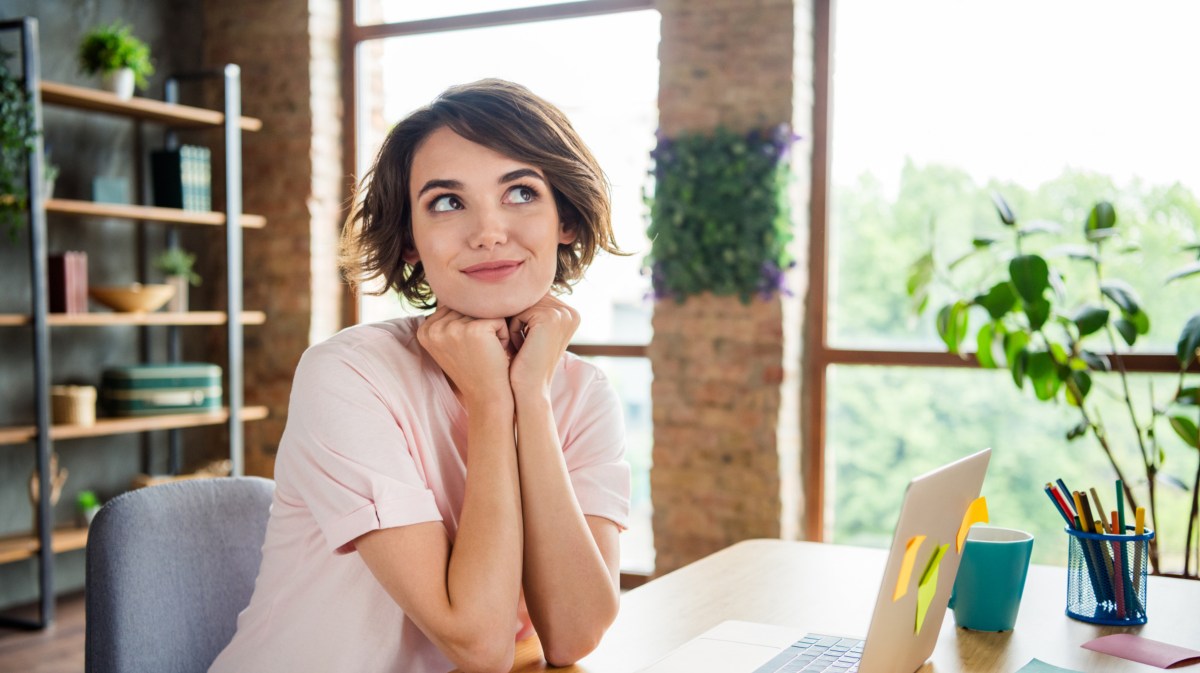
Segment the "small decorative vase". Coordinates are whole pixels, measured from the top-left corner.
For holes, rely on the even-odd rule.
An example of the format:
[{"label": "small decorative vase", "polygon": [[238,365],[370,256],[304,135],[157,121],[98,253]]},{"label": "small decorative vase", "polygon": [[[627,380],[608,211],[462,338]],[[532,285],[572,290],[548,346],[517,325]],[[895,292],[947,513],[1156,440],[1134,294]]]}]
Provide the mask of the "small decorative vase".
[{"label": "small decorative vase", "polygon": [[133,70],[129,68],[122,68],[102,74],[102,82],[105,89],[113,93],[123,100],[127,100],[133,97],[135,81]]},{"label": "small decorative vase", "polygon": [[165,277],[165,283],[174,287],[175,291],[173,295],[166,305],[167,312],[188,312],[188,294],[190,286],[187,276],[174,275]]}]

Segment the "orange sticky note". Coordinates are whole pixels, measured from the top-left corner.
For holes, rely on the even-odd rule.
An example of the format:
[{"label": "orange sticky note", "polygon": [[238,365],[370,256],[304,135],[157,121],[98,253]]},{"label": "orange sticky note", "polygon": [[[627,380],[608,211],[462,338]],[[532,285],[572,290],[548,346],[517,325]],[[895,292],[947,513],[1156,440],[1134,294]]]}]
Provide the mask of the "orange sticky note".
[{"label": "orange sticky note", "polygon": [[919,582],[915,624],[915,633],[919,634],[926,616],[937,590],[938,582],[938,571],[942,558],[949,547],[949,543],[939,546],[933,553]]},{"label": "orange sticky note", "polygon": [[989,518],[986,501],[986,497],[981,496],[973,501],[967,509],[963,517],[957,536],[956,551],[961,554],[964,545],[967,538],[970,527],[976,523],[984,522],[985,523],[989,522]]},{"label": "orange sticky note", "polygon": [[921,535],[911,537],[906,544],[906,548],[897,580],[892,599],[894,602],[898,600],[906,594],[916,556],[926,536]]}]

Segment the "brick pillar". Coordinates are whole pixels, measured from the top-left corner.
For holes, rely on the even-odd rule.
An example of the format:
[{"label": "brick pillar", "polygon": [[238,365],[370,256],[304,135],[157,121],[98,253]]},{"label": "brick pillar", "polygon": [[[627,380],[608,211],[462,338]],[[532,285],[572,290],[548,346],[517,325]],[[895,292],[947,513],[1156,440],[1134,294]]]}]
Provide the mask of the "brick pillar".
[{"label": "brick pillar", "polygon": [[[242,113],[263,120],[262,131],[243,134],[244,211],[267,216],[266,229],[244,233],[245,308],[267,312],[266,325],[245,327],[246,401],[269,406],[269,420],[246,423],[246,473],[272,477],[275,452],[285,423],[292,376],[301,354],[310,344],[323,339],[340,327],[342,289],[336,267],[336,241],[342,215],[343,192],[340,59],[339,50],[341,1],[335,0],[204,0],[205,63],[212,67],[234,62],[242,67]],[[221,271],[208,264],[204,291],[218,293],[212,301],[223,306]],[[223,253],[223,242],[212,236],[209,259]]]},{"label": "brick pillar", "polygon": [[[803,271],[793,270],[787,283],[795,294],[743,304],[735,297],[695,296],[680,304],[668,299],[655,305],[654,338],[648,352],[653,366],[654,449],[651,479],[657,573],[667,572],[735,542],[753,537],[796,537],[799,523],[799,300]],[[661,23],[660,126],[669,137],[684,131],[708,131],[720,126],[739,132],[794,122],[793,87],[794,60],[806,68],[810,57],[797,58],[793,12],[810,12],[804,0],[760,0],[751,7],[739,0],[660,0]],[[792,217],[800,230],[807,218],[800,193],[807,191],[808,169],[803,158],[797,160],[797,185]],[[796,254],[803,251],[805,237],[797,230]],[[798,25],[812,25],[805,16]],[[798,132],[807,133],[807,120]]]}]

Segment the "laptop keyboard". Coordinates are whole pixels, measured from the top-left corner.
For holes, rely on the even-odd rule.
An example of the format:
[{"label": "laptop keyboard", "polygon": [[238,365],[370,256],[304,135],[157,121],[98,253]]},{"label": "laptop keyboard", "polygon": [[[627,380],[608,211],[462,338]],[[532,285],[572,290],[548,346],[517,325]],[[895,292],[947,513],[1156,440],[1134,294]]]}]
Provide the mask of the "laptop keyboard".
[{"label": "laptop keyboard", "polygon": [[864,641],[860,639],[844,638],[814,634],[809,634],[754,671],[754,673],[815,673],[819,672],[842,673],[856,673],[862,653]]}]

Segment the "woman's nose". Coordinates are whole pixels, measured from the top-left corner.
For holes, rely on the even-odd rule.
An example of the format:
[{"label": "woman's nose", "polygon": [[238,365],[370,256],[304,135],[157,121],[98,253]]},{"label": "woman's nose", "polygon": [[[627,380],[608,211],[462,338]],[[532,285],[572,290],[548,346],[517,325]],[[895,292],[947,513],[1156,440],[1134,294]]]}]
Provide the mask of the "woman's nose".
[{"label": "woman's nose", "polygon": [[489,250],[506,242],[507,238],[507,227],[502,214],[496,210],[489,209],[480,212],[471,233],[470,243],[471,247]]}]

